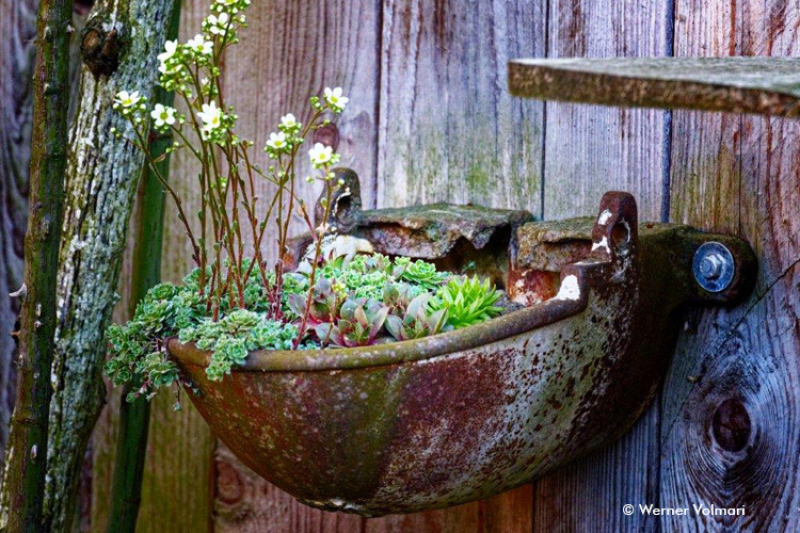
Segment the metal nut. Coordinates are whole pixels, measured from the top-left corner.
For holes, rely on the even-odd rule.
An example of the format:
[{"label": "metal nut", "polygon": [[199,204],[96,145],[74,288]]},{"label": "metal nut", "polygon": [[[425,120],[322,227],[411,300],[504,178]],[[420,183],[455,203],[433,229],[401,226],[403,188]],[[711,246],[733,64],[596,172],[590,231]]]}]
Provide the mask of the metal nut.
[{"label": "metal nut", "polygon": [[731,285],[735,272],[735,262],[729,249],[719,242],[706,242],[697,249],[693,261],[693,273],[696,280],[704,290],[715,293],[723,291]]}]

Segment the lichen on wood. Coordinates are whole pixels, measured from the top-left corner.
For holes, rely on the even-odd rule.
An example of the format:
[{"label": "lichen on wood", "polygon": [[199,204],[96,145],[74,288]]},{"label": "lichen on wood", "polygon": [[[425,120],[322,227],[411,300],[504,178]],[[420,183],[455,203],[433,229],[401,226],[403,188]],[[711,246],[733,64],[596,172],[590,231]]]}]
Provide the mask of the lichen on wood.
[{"label": "lichen on wood", "polygon": [[45,505],[46,518],[51,531],[69,531],[78,478],[89,436],[104,402],[104,390],[101,369],[105,354],[105,330],[117,296],[115,292],[135,190],[141,172],[143,157],[133,146],[111,134],[111,127],[126,131],[124,120],[111,112],[113,97],[119,90],[136,90],[148,98],[152,93],[157,73],[157,53],[163,48],[166,26],[173,4],[172,0],[105,0],[95,5],[87,23],[88,31],[102,31],[104,43],[112,40],[119,51],[119,64],[112,73],[83,66],[77,115],[70,133],[63,231],[64,235],[59,261],[58,311],[59,317],[52,381],[54,393],[51,411],[48,477]]}]

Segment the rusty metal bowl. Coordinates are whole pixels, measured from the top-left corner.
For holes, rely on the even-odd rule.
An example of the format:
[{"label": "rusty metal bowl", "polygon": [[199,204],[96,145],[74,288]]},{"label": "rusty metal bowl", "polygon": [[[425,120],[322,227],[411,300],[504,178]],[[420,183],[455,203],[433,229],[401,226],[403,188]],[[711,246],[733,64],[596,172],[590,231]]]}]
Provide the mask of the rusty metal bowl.
[{"label": "rusty metal bowl", "polygon": [[[252,470],[310,506],[371,516],[435,509],[484,498],[528,482],[620,437],[647,407],[664,372],[676,338],[679,306],[689,301],[719,302],[737,298],[752,279],[752,254],[746,244],[733,238],[703,234],[682,226],[646,225],[640,240],[635,201],[626,193],[607,193],[594,226],[579,221],[563,240],[580,258],[562,266],[552,294],[546,300],[479,325],[418,340],[358,348],[314,351],[261,351],[251,353],[245,366],[218,382],[208,381],[205,370],[210,354],[172,339],[168,348],[188,380],[200,391],[189,396],[218,437]],[[538,223],[519,227],[513,240],[508,277],[518,299],[541,289],[541,272],[532,266],[533,247],[560,242]],[[729,290],[706,295],[691,276],[692,254],[703,242],[721,241],[732,250],[738,266]]]}]

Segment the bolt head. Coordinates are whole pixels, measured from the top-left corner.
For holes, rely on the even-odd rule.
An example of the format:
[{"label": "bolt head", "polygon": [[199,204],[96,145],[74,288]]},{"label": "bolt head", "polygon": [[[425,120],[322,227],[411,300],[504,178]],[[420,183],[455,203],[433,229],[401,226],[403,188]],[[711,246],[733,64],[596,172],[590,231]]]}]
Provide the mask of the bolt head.
[{"label": "bolt head", "polygon": [[723,264],[723,260],[721,256],[717,254],[713,254],[705,257],[701,261],[699,269],[702,276],[709,279],[718,279],[722,272]]}]

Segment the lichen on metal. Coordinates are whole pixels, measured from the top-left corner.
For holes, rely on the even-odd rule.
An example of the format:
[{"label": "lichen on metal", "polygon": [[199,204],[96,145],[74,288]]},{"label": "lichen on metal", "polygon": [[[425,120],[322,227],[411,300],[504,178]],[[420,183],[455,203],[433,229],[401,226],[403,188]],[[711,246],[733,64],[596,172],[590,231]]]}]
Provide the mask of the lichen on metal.
[{"label": "lichen on metal", "polygon": [[[740,296],[752,283],[752,251],[738,238],[703,234],[685,226],[638,224],[635,200],[626,193],[606,193],[597,219],[518,225],[508,243],[510,253],[493,255],[488,259],[504,262],[509,293],[525,296],[533,291],[540,298],[527,307],[475,326],[422,339],[360,348],[313,351],[261,351],[251,353],[245,365],[220,382],[209,382],[204,370],[211,354],[172,339],[168,348],[198,392],[189,396],[215,432],[245,464],[274,484],[311,506],[372,516],[440,508],[491,496],[539,477],[622,436],[648,406],[666,369],[680,323],[678,310],[690,301],[723,301]],[[690,274],[694,251],[707,240],[724,240],[740,267],[731,291],[704,296]],[[398,220],[397,212],[369,218],[377,224]],[[413,217],[402,216],[401,223],[414,226]],[[439,208],[418,209],[428,216]],[[426,228],[427,217],[417,227]]]},{"label": "lichen on metal", "polygon": [[[366,211],[360,213],[358,225],[362,233],[386,240],[384,246],[395,250],[398,255],[409,255],[429,259],[442,257],[452,250],[459,239],[465,239],[477,250],[483,249],[499,229],[518,226],[532,219],[532,215],[526,211],[491,209],[478,206],[463,206],[440,203],[415,207]],[[391,233],[397,236],[392,238]]]},{"label": "lichen on metal", "polygon": [[[333,171],[337,179],[344,183],[334,194],[333,205],[327,224],[341,233],[347,233],[370,240],[377,251],[389,255],[397,255],[430,260],[445,258],[461,242],[466,242],[473,250],[482,250],[494,239],[509,235],[511,230],[534,219],[529,211],[494,209],[471,205],[465,206],[441,203],[401,208],[391,208],[361,211],[360,186],[358,176],[351,169],[338,168]],[[310,236],[306,235],[296,239],[294,245],[299,250],[310,242]],[[315,212],[317,225],[321,223],[323,210],[318,202]]]}]

